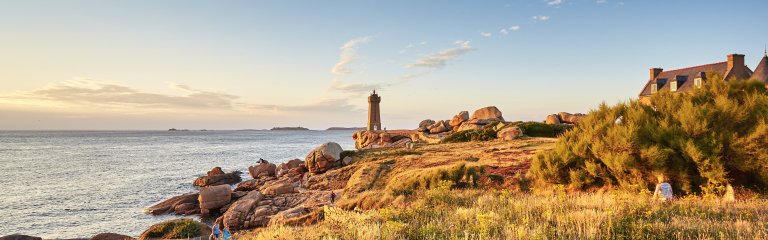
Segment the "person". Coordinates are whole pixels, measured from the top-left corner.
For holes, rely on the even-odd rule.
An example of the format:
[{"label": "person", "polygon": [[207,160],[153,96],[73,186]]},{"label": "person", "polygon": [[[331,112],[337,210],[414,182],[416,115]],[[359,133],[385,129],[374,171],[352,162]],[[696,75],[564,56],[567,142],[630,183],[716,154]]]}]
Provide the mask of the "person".
[{"label": "person", "polygon": [[331,204],[332,202],[333,204],[336,196],[334,192],[332,190],[330,197]]},{"label": "person", "polygon": [[222,234],[222,238],[220,239],[227,240],[232,239],[232,236],[228,228],[229,227],[225,227],[223,232]]},{"label": "person", "polygon": [[667,182],[666,176],[662,174],[658,174],[657,179],[658,183],[654,192],[653,199],[659,200],[662,201],[668,201],[673,199],[673,193],[671,185]]},{"label": "person", "polygon": [[727,184],[726,187],[725,193],[723,197],[723,201],[726,202],[731,203],[729,202],[734,202],[736,201],[734,188],[733,188],[731,184]]},{"label": "person", "polygon": [[214,224],[212,231],[212,233],[209,239],[213,239],[216,240],[220,239],[221,232],[219,226],[216,224]]}]

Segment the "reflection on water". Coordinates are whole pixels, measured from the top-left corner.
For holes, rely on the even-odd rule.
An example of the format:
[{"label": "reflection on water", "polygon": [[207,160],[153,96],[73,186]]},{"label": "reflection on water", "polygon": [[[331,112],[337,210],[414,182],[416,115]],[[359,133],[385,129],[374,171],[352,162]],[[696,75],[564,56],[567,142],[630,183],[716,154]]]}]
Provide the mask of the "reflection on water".
[{"label": "reflection on water", "polygon": [[196,190],[191,184],[195,177],[203,175],[214,166],[221,166],[225,171],[240,170],[247,174],[247,168],[261,157],[275,163],[303,157],[315,147],[325,142],[334,141],[340,143],[344,149],[352,149],[354,144],[349,131],[192,131],[186,132],[146,131],[142,132],[0,132],[0,171],[3,177],[0,186],[0,205],[4,210],[0,217],[0,235],[17,233],[50,238],[64,238],[87,237],[104,232],[113,232],[135,236],[154,223],[178,216],[152,216],[142,212],[143,208],[171,196]]}]

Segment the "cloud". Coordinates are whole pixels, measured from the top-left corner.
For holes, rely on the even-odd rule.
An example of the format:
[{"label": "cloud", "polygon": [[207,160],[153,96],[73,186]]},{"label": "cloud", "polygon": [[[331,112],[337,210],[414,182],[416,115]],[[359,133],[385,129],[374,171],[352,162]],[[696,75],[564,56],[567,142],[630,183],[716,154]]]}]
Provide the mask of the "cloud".
[{"label": "cloud", "polygon": [[309,112],[320,112],[324,113],[339,112],[357,112],[365,110],[351,104],[347,99],[337,98],[323,98],[313,103],[302,105],[280,105],[258,104],[250,105],[249,108],[256,110],[267,110],[275,112],[300,112],[304,113]]},{"label": "cloud", "polygon": [[456,47],[442,50],[436,53],[430,54],[419,60],[414,63],[406,65],[405,68],[426,68],[435,69],[442,68],[446,66],[447,62],[472,51],[476,49],[471,46],[469,41],[457,41],[453,44],[459,45]]},{"label": "cloud", "polygon": [[596,3],[598,4],[602,4],[607,3],[607,0],[597,0]]},{"label": "cloud", "polygon": [[407,45],[399,51],[399,54],[403,54],[407,52],[410,49],[414,47],[414,45],[413,44],[409,44]]},{"label": "cloud", "polygon": [[347,93],[352,93],[357,94],[369,92],[375,89],[381,89],[384,85],[376,83],[375,84],[357,83],[350,83],[341,81],[337,79],[333,79],[331,83],[330,88],[333,90],[339,91]]},{"label": "cloud", "polygon": [[431,70],[429,71],[419,72],[415,73],[411,73],[403,75],[399,78],[402,80],[406,80],[420,77],[428,75],[432,73],[433,71]]},{"label": "cloud", "polygon": [[512,31],[516,31],[520,29],[521,27],[518,25],[513,25],[513,26],[506,28],[502,28],[499,32],[505,35],[509,34]]},{"label": "cloud", "polygon": [[121,84],[83,79],[78,79],[49,85],[40,89],[8,95],[0,95],[0,102],[17,103],[34,103],[38,105],[73,106],[97,106],[117,108],[134,108],[139,107],[143,108],[162,109],[192,108],[197,109],[231,109],[234,105],[234,101],[240,97],[226,93],[194,89],[185,85],[173,84],[172,88],[183,91],[183,95],[172,95],[144,92]]},{"label": "cloud", "polygon": [[551,0],[547,1],[548,6],[549,5],[553,5],[554,6],[559,5],[563,3],[563,0]]},{"label": "cloud", "polygon": [[546,21],[550,19],[550,17],[549,16],[545,16],[541,15],[542,16],[534,16],[531,18],[535,21]]},{"label": "cloud", "polygon": [[492,36],[492,33],[486,32],[481,32],[480,35],[487,38]]},{"label": "cloud", "polygon": [[365,37],[360,37],[350,40],[341,47],[340,48],[340,55],[339,60],[334,66],[331,71],[334,74],[339,75],[343,75],[353,73],[349,66],[353,61],[357,59],[356,51],[359,46],[360,45],[371,41],[373,37],[367,36]]},{"label": "cloud", "polygon": [[[196,89],[186,85],[171,83],[167,87],[182,93],[178,94],[163,94],[146,92],[118,83],[85,79],[78,79],[48,85],[36,90],[0,95],[0,110],[5,111],[12,109],[31,111],[57,112],[64,111],[68,113],[81,113],[87,116],[109,112],[125,115],[150,113],[154,114],[173,113],[222,113],[226,114],[244,116],[257,112],[259,113],[302,112],[348,112],[361,110],[356,106],[348,103],[348,99],[340,98],[319,98],[316,102],[303,105],[290,105],[251,103],[238,101],[241,97],[226,93]],[[370,87],[378,87],[370,85],[335,83],[333,87],[343,91],[353,92],[366,91]]]}]

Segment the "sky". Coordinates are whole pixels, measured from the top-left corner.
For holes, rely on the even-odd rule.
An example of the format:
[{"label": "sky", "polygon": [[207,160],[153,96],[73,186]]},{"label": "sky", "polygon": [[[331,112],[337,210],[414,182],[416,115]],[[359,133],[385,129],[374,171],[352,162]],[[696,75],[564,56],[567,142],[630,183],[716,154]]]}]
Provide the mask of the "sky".
[{"label": "sky", "polygon": [[449,119],[457,113],[497,105],[507,121],[543,121],[547,115],[563,111],[585,113],[602,103],[613,104],[635,98],[647,80],[649,67],[672,69],[723,61],[729,53],[745,53],[747,66],[756,66],[768,41],[768,0],[713,1],[633,0],[385,1],[233,1],[168,0],[164,1],[79,0],[61,1],[23,0],[0,0],[0,130],[159,130],[171,128],[188,129],[266,129],[277,126],[298,126],[316,128],[366,126],[367,96],[374,89],[382,96],[381,111],[382,126],[388,129],[414,129],[422,119]]}]

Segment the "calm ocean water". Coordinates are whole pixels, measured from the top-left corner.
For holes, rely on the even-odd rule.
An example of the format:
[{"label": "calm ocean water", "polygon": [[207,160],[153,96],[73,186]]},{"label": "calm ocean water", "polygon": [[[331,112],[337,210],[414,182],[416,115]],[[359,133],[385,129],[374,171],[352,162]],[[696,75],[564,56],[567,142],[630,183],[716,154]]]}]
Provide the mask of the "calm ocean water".
[{"label": "calm ocean water", "polygon": [[240,170],[244,172],[244,179],[250,179],[246,169],[261,157],[275,163],[303,157],[316,146],[329,141],[338,142],[345,150],[353,149],[352,131],[200,131],[178,132],[156,131],[126,132],[0,132],[0,205],[3,211],[0,215],[0,236],[15,233],[51,238],[86,238],[98,233],[111,232],[136,236],[153,224],[176,216],[155,217],[141,212],[145,207],[169,197],[193,191],[192,181],[215,166],[221,166],[225,171]]}]

